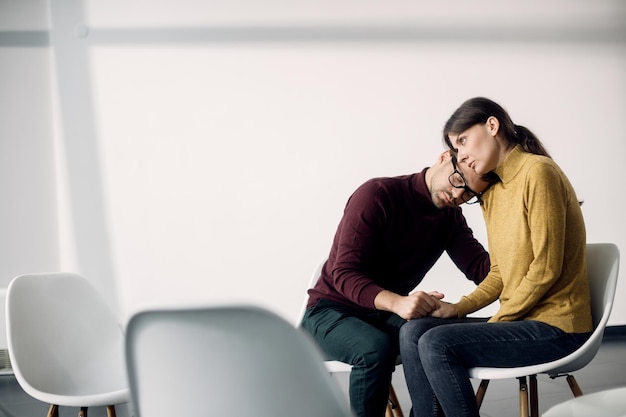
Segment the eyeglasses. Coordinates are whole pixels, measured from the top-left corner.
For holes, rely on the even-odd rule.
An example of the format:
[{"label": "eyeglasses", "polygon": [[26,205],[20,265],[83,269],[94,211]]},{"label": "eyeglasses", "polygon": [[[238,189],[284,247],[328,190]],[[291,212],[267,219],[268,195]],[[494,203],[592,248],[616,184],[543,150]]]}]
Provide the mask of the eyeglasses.
[{"label": "eyeglasses", "polygon": [[468,186],[466,181],[462,174],[458,171],[457,166],[457,161],[455,156],[452,156],[451,160],[454,170],[452,174],[448,178],[451,185],[455,188],[460,189],[464,189],[464,192],[461,197],[463,201],[467,204],[473,204],[482,202],[480,195],[482,194],[474,191]]}]

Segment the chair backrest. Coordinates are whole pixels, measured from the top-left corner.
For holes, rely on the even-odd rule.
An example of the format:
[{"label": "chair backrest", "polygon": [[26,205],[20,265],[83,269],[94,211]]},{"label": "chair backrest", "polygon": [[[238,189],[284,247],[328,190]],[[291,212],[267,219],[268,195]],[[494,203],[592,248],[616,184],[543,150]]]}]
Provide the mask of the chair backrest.
[{"label": "chair backrest", "polygon": [[591,300],[592,314],[594,327],[598,327],[602,322],[607,322],[612,309],[614,301],[619,270],[619,250],[615,244],[607,243],[587,244],[587,268],[591,294]]},{"label": "chair backrest", "polygon": [[124,358],[124,332],[116,317],[104,299],[88,281],[79,275],[68,273],[35,274],[21,275],[12,280],[7,289],[6,309],[8,350],[17,381],[28,394],[44,402],[67,406],[86,406],[109,405],[127,402],[129,397]]},{"label": "chair backrest", "polygon": [[587,267],[591,296],[591,307],[594,330],[587,342],[571,355],[554,362],[562,365],[557,366],[550,370],[549,374],[553,375],[575,371],[587,365],[595,356],[602,342],[604,331],[608,322],[614,301],[619,270],[619,251],[616,245],[611,243],[589,243],[586,248],[587,256]]},{"label": "chair backrest", "polygon": [[206,307],[205,308],[146,311],[135,314],[131,319],[127,328],[127,364],[132,398],[139,417],[170,417],[174,415],[188,415],[247,417],[297,416],[302,417],[343,417],[351,416],[347,402],[327,372],[320,352],[310,338],[280,317],[264,309],[247,306]]},{"label": "chair backrest", "polygon": [[[313,287],[321,275],[322,269],[327,259],[325,259],[319,263],[313,271],[309,278],[309,281],[307,286],[307,290]],[[299,313],[297,317],[296,326],[300,326],[302,320],[306,311],[306,307],[309,299],[308,291],[305,295],[304,300]]]}]

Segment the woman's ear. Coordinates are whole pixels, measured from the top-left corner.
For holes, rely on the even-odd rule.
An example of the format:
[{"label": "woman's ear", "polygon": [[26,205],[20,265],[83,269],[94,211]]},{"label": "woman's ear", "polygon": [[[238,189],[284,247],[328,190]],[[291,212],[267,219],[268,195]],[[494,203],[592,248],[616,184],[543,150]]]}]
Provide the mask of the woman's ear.
[{"label": "woman's ear", "polygon": [[497,134],[499,130],[499,121],[495,116],[491,116],[487,119],[486,126],[486,127],[488,131],[491,135],[495,137]]}]

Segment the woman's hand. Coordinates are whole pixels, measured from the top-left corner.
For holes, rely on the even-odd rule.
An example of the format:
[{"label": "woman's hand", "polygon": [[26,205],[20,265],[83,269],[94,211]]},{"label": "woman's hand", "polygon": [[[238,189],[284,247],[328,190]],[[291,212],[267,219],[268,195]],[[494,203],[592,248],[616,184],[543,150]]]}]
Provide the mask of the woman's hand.
[{"label": "woman's hand", "polygon": [[430,316],[434,317],[443,318],[458,318],[458,312],[456,308],[453,304],[447,303],[449,302],[440,301],[438,307],[430,312]]}]

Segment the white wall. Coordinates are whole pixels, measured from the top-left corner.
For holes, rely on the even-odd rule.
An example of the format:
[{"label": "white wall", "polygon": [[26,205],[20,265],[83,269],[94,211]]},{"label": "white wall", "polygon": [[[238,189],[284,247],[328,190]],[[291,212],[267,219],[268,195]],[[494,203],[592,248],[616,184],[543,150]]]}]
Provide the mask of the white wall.
[{"label": "white wall", "polygon": [[[423,1],[398,1],[392,6],[372,1],[313,2],[269,1],[239,2],[200,2],[189,0],[133,1],[62,0],[50,4],[53,88],[59,89],[53,108],[58,116],[58,185],[60,238],[58,259],[61,268],[78,270],[94,280],[118,305],[123,317],[147,306],[255,301],[295,320],[311,269],[327,253],[345,201],[356,186],[370,177],[411,173],[431,164],[443,149],[439,133],[447,117],[466,98],[483,94],[505,105],[517,123],[526,125],[540,136],[582,197],[589,242],[611,241],[626,249],[626,228],[620,215],[625,201],[621,190],[626,104],[625,6],[619,1],[450,1],[442,4]],[[423,284],[424,289],[440,289],[454,300],[471,289],[447,259],[442,259]],[[465,213],[480,240],[487,242],[479,208],[467,206]],[[626,307],[617,303],[610,323],[626,324]],[[626,286],[620,283],[617,298],[624,298]],[[17,72],[27,64],[11,61]],[[55,188],[40,188],[42,196]],[[39,106],[48,99],[44,89]]]},{"label": "white wall", "polygon": [[41,271],[59,270],[59,257],[54,154],[52,120],[53,116],[51,96],[50,55],[47,39],[48,25],[48,14],[45,1],[29,1],[22,3],[0,0],[0,246],[0,287],[6,287],[12,278],[18,274]]}]

